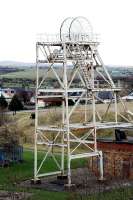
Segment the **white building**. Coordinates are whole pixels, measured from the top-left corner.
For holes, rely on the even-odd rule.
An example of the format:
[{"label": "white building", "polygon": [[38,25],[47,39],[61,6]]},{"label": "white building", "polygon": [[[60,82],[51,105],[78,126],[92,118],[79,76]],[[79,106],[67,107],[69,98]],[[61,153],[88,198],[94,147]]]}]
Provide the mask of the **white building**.
[{"label": "white building", "polygon": [[3,95],[8,103],[10,102],[15,93],[15,90],[13,89],[8,88],[2,89],[0,87],[0,96]]}]

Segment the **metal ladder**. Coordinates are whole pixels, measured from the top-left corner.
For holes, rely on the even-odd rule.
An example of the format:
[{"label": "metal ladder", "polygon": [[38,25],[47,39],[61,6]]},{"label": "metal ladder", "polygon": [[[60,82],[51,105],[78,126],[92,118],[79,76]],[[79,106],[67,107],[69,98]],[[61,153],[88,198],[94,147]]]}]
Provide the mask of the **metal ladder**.
[{"label": "metal ladder", "polygon": [[81,60],[77,63],[79,63],[81,71],[82,71],[84,81],[86,85],[87,89],[90,89],[92,86],[90,74],[89,74],[87,66],[83,60]]},{"label": "metal ladder", "polygon": [[85,58],[79,46],[77,44],[78,55],[80,55],[80,59],[78,59],[78,65],[80,66],[81,72],[82,72],[84,81],[87,88],[87,89],[91,89],[92,87],[91,75],[88,70],[87,64],[85,62]]}]

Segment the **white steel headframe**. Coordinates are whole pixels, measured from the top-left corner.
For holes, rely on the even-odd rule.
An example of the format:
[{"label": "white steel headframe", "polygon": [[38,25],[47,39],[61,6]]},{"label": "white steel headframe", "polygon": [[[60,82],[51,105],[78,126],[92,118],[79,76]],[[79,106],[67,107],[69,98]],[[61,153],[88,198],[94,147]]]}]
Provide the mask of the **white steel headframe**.
[{"label": "white steel headframe", "polygon": [[[36,46],[36,73],[37,77],[36,86],[36,107],[35,130],[34,167],[34,178],[36,181],[39,177],[57,174],[64,175],[64,153],[67,152],[67,167],[68,185],[71,186],[71,161],[74,159],[98,156],[100,160],[100,178],[103,179],[103,169],[102,152],[97,149],[97,137],[96,133],[98,129],[117,128],[125,127],[126,128],[133,126],[131,119],[126,117],[118,112],[117,100],[120,89],[115,87],[114,83],[107,70],[98,52],[97,48],[99,44],[97,41],[92,41],[85,39],[86,35],[85,34],[82,41],[61,41],[59,40],[48,42],[37,41]],[[60,99],[62,103],[62,121],[59,126],[45,125],[39,125],[38,114],[39,114],[38,103],[38,99]],[[114,95],[114,116],[115,120],[112,122],[106,122],[105,119],[112,102],[108,104],[106,111],[102,117],[96,108],[96,100],[103,101],[96,94],[101,91],[111,91]],[[71,118],[75,111],[83,99],[85,103],[84,108],[84,119],[82,123],[73,123]],[[45,166],[45,161],[50,154],[58,169],[57,171],[45,172],[47,171],[41,172],[43,166]],[[46,86],[45,82],[50,72],[52,72],[58,83],[58,87],[54,88]],[[37,160],[38,154],[38,145],[43,145],[45,148],[45,154],[41,163],[38,164]],[[46,73],[41,75],[41,80],[39,72],[40,68],[40,63],[47,63],[48,69]],[[53,146],[60,148],[61,161],[59,162],[52,150]],[[96,83],[96,77],[97,75],[101,77],[105,84],[101,86]],[[89,117],[90,113],[87,112],[87,108],[92,105],[92,120],[89,122]],[[56,65],[59,65],[62,72],[62,74],[58,74],[56,71]],[[76,88],[73,83],[77,76],[79,80],[79,83]],[[118,122],[118,116],[120,116],[127,122],[123,123]],[[69,107],[69,99],[76,101],[73,106]],[[126,108],[122,101],[122,106],[129,116],[131,113]],[[77,130],[87,130],[81,135],[76,134]],[[85,147],[79,153],[78,149],[81,146]],[[69,70],[71,65],[71,74],[67,75]],[[50,133],[54,134],[53,138],[49,137]],[[91,105],[87,103],[91,101]]]}]

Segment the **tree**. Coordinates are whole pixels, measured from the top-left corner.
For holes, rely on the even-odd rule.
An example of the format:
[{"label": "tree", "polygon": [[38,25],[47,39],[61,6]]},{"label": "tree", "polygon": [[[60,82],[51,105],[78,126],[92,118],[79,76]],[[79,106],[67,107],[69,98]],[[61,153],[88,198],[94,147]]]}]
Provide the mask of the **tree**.
[{"label": "tree", "polygon": [[1,94],[0,99],[0,110],[3,111],[7,108],[8,104],[4,96]]},{"label": "tree", "polygon": [[23,105],[21,101],[19,99],[17,95],[14,95],[9,105],[9,110],[13,111],[13,114],[16,114],[16,111],[23,110]]},{"label": "tree", "polygon": [[26,103],[30,101],[30,95],[27,91],[23,90],[19,92],[18,97],[25,103]]},{"label": "tree", "polygon": [[4,112],[8,105],[8,104],[4,96],[1,94],[0,99],[0,126],[4,124],[5,120],[5,112]]}]

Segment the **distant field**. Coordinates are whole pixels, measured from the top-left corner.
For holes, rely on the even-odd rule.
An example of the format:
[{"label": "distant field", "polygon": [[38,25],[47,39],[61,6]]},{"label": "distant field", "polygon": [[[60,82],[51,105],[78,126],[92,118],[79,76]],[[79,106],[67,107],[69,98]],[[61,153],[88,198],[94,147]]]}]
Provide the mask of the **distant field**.
[{"label": "distant field", "polygon": [[[36,79],[36,70],[35,68],[31,68],[29,69],[25,69],[22,71],[17,72],[7,73],[3,75],[0,75],[0,79],[4,78],[15,79],[15,78],[20,79],[29,79],[33,80]],[[40,74],[40,77],[42,77],[44,73],[45,75],[48,69],[46,68],[43,69],[41,69],[39,70]],[[59,68],[56,68],[55,70],[60,77],[62,73],[62,70]],[[53,78],[55,77],[52,71],[49,71],[48,76],[48,78]],[[69,68],[68,73],[69,76],[71,71],[71,70]]]},{"label": "distant field", "polygon": [[25,79],[23,78],[28,79],[35,79],[35,69],[34,68],[32,69],[26,69],[22,71],[9,73],[2,75],[0,75],[0,79],[3,78],[7,78],[12,79],[16,78],[21,79]]}]

